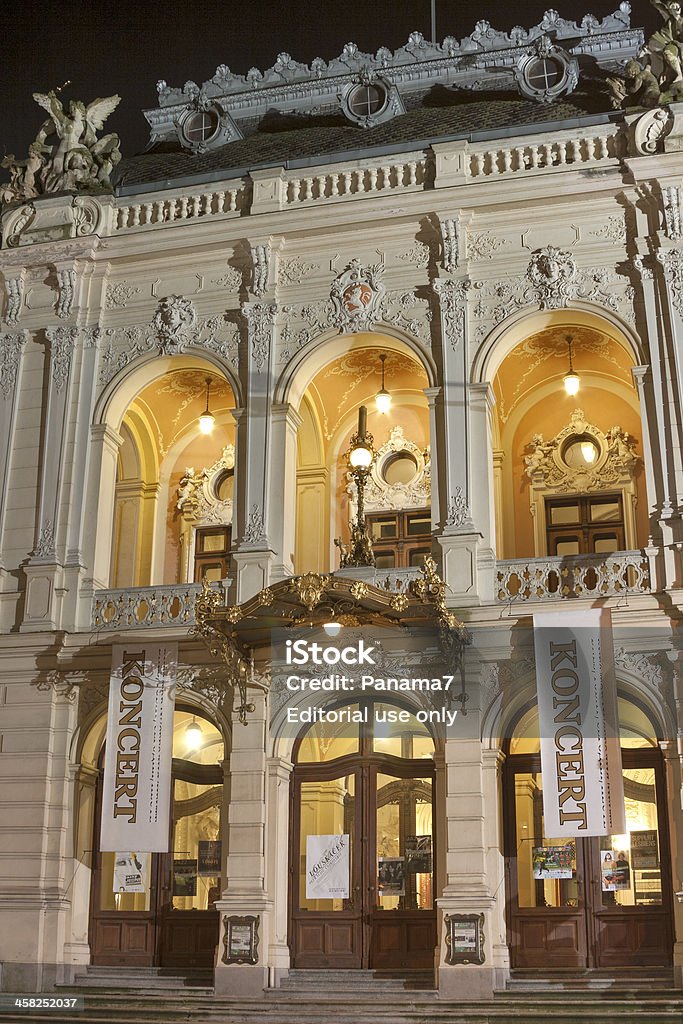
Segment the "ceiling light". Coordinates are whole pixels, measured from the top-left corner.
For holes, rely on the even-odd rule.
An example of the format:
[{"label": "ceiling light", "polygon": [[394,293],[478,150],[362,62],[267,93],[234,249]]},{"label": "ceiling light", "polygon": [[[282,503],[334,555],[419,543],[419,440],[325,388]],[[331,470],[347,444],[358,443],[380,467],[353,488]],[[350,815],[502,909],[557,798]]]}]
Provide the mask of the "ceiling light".
[{"label": "ceiling light", "polygon": [[205,435],[212,433],[215,423],[215,419],[209,408],[209,391],[211,382],[211,378],[207,376],[206,381],[207,388],[206,401],[206,409],[199,418],[199,424],[200,432]]},{"label": "ceiling light", "polygon": [[197,750],[201,746],[203,735],[203,731],[193,715],[192,722],[188,724],[184,736],[186,748],[191,751]]},{"label": "ceiling light", "polygon": [[382,373],[381,388],[375,397],[377,411],[382,414],[386,414],[390,411],[392,402],[391,396],[385,387],[385,368],[386,354],[382,353],[379,358],[382,366]]},{"label": "ceiling light", "polygon": [[580,378],[573,368],[572,357],[572,335],[567,335],[566,338],[568,344],[569,354],[569,370],[564,376],[564,387],[566,392],[569,396],[573,396],[577,394],[580,388]]},{"label": "ceiling light", "polygon": [[342,624],[334,619],[323,624],[323,629],[328,636],[332,638],[336,637],[340,632],[342,628]]}]

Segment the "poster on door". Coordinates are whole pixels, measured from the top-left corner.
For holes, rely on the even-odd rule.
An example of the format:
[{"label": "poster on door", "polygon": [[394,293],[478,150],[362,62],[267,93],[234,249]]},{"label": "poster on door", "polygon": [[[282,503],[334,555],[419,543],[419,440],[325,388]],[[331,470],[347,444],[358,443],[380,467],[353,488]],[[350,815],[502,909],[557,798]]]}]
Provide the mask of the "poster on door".
[{"label": "poster on door", "polygon": [[548,879],[570,879],[574,876],[575,856],[575,849],[573,844],[562,847],[557,846],[539,847],[532,848],[533,877],[537,880]]},{"label": "poster on door", "polygon": [[198,840],[198,875],[201,877],[219,877],[221,874],[221,866],[222,844],[220,840]]},{"label": "poster on door", "polygon": [[630,889],[630,867],[627,851],[607,850],[600,850],[602,892],[612,892]]},{"label": "poster on door", "polygon": [[113,893],[145,893],[145,879],[147,872],[147,854],[132,852],[116,852],[115,857],[113,883]]},{"label": "poster on door", "polygon": [[184,897],[194,897],[197,893],[197,876],[198,864],[197,859],[174,859],[173,864],[173,896]]},{"label": "poster on door", "polygon": [[430,873],[432,869],[432,839],[431,835],[407,835],[405,841],[406,870],[410,874]]},{"label": "poster on door", "polygon": [[405,862],[403,857],[378,857],[378,889],[383,896],[405,896]]},{"label": "poster on door", "polygon": [[631,848],[631,859],[634,870],[659,869],[659,864],[657,834],[657,829],[643,830],[631,832],[630,836]]},{"label": "poster on door", "polygon": [[611,617],[609,609],[595,608],[576,612],[534,614],[533,618],[543,784],[544,829],[547,835],[562,838],[622,834],[626,832],[621,754],[619,740]]},{"label": "poster on door", "polygon": [[132,850],[150,852],[168,852],[175,678],[177,659],[177,644],[138,643],[113,645],[104,769],[100,848],[104,851]]},{"label": "poster on door", "polygon": [[338,835],[308,835],[306,842],[306,899],[349,899],[349,878],[350,862],[349,857],[350,837],[347,833]]}]

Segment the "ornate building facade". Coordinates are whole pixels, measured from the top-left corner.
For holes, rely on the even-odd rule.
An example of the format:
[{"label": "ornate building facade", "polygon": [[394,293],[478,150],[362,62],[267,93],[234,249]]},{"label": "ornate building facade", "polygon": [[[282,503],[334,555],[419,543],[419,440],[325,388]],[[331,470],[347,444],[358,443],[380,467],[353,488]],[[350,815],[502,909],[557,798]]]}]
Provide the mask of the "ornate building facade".
[{"label": "ornate building facade", "polygon": [[[401,50],[367,55],[349,43],[337,60],[304,66],[282,53],[269,71],[236,75],[223,65],[202,86],[159,83],[148,152],[121,162],[115,137],[95,138],[108,112],[40,97],[51,118],[5,190],[0,261],[4,290],[0,352],[0,878],[0,979],[4,991],[47,990],[101,965],[215,970],[216,992],[260,993],[300,967],[429,968],[441,994],[472,1000],[503,988],[512,968],[672,968],[683,986],[683,841],[679,606],[683,576],[683,261],[681,209],[683,110],[652,46],[655,96],[623,71],[644,43],[624,2],[612,16],[570,24],[550,10],[538,26],[504,35],[482,20],[469,38],[430,43],[415,32]],[[266,669],[269,631],[276,619],[319,624],[342,605],[349,629],[388,614],[425,616],[425,557],[437,562],[446,608],[466,624],[473,656],[466,660],[467,730],[454,736],[422,724],[409,697],[370,699],[409,712],[407,725],[342,733],[304,726],[290,736]],[[567,614],[595,606],[612,610],[627,833],[563,843],[544,834],[532,614],[544,609]],[[115,891],[116,853],[99,850],[103,755],[113,646],[145,642],[178,644],[169,851],[146,856],[144,891]],[[357,508],[357,492],[344,456],[364,404],[378,453],[364,495],[376,566],[338,569]],[[302,888],[308,835],[352,835],[354,896],[312,898]],[[242,683],[200,642],[195,610],[205,580],[253,657]],[[453,957],[458,914],[481,919],[476,957]],[[628,884],[604,883],[604,852],[628,852]],[[242,958],[227,931],[242,919],[259,935]],[[537,865],[556,847],[567,859],[554,876]],[[200,844],[218,843],[218,862],[201,872]],[[388,414],[374,410],[380,388],[392,396]]]}]

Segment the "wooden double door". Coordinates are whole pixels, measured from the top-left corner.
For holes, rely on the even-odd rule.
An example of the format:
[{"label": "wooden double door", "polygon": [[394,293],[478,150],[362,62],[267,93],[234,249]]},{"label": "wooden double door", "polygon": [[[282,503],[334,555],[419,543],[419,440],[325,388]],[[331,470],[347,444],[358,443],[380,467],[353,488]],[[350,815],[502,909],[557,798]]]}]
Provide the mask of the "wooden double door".
[{"label": "wooden double door", "polygon": [[[432,760],[411,760],[377,754],[342,758],[324,765],[296,766],[292,784],[290,895],[290,945],[294,968],[322,968],[427,969],[433,966],[436,931],[434,904],[434,779]],[[327,865],[327,850],[336,856],[340,846],[349,846],[340,869],[335,872],[333,893],[322,885],[316,885],[318,867]]]},{"label": "wooden double door", "polygon": [[[220,868],[212,877],[202,869],[198,855],[200,837],[217,838],[220,834],[220,812],[222,796],[222,767],[173,758],[172,799],[169,853],[103,852],[99,850],[99,822],[102,789],[101,770],[98,785],[90,918],[91,961],[96,965],[155,966],[181,970],[213,969],[219,936],[219,915],[213,905],[221,892]],[[126,857],[131,858],[132,869],[141,871],[141,891],[116,892]]]},{"label": "wooden double door", "polygon": [[672,963],[672,889],[663,764],[659,750],[622,750],[627,832],[622,835],[569,840],[545,836],[542,806],[543,784],[539,755],[513,755],[507,760],[505,789],[508,934],[512,966],[518,968],[560,969],[665,967]]}]

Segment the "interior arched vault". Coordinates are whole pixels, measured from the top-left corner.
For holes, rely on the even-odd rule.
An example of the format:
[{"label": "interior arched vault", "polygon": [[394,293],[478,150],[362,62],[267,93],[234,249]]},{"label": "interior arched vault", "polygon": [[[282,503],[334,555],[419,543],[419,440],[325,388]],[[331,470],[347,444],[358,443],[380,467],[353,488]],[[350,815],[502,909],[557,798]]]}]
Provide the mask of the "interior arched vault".
[{"label": "interior arched vault", "polygon": [[[145,385],[129,404],[123,416],[121,431],[124,441],[119,457],[116,490],[116,507],[111,579],[115,586],[138,586],[186,582],[188,561],[181,550],[181,532],[177,505],[179,484],[189,467],[197,473],[213,464],[226,446],[235,442],[235,427],[231,412],[235,404],[231,385],[211,368],[196,365],[192,367],[171,368]],[[214,430],[207,436],[200,432],[198,422],[207,400],[207,377],[209,381],[209,407],[215,418]],[[131,467],[138,466],[137,475],[130,477]]]},{"label": "interior arched vault", "polygon": [[[638,395],[632,375],[633,357],[626,347],[595,325],[565,323],[550,325],[526,337],[510,350],[500,364],[493,380],[495,403],[492,418],[497,553],[499,558],[539,557],[547,554],[539,540],[530,503],[530,484],[525,457],[531,450],[528,446],[537,434],[547,443],[569,424],[576,410],[582,410],[585,420],[606,434],[617,425],[632,436],[639,459],[634,472],[633,493],[628,499],[633,505],[633,525],[626,540],[626,547],[641,547],[647,542],[648,514],[643,467],[642,430]],[[580,390],[574,397],[566,394],[563,379],[569,368],[568,336],[572,338],[573,365],[580,378]]]},{"label": "interior arched vault", "polygon": [[[409,348],[378,334],[361,334],[344,337],[342,350],[317,370],[305,389],[298,410],[302,421],[298,434],[297,471],[297,522],[295,563],[296,571],[328,571],[337,567],[338,555],[334,546],[334,536],[341,536],[346,540],[349,535],[350,498],[347,492],[345,454],[352,434],[357,430],[359,406],[366,405],[368,412],[368,429],[373,435],[376,449],[389,440],[392,428],[400,426],[406,438],[425,451],[430,444],[428,402],[423,390],[429,385],[426,371]],[[385,386],[393,398],[390,413],[383,415],[376,411],[375,397],[381,386],[380,353],[385,353]]]}]

